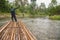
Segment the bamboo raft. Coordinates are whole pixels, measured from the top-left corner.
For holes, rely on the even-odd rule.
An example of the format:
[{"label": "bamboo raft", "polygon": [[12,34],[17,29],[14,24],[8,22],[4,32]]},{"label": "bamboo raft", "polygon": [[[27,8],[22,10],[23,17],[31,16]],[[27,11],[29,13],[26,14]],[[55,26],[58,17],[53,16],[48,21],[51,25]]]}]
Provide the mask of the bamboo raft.
[{"label": "bamboo raft", "polygon": [[21,22],[9,22],[2,26],[2,28],[0,30],[0,40],[37,40],[33,35],[26,27],[24,23],[20,21]]}]

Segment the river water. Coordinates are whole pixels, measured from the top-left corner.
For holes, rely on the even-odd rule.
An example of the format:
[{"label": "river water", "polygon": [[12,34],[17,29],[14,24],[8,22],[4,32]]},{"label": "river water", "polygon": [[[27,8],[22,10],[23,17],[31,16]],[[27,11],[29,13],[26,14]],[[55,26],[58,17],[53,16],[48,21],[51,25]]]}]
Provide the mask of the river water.
[{"label": "river water", "polygon": [[[22,20],[25,24],[26,26],[32,33],[37,39],[38,40],[60,40],[60,21],[55,20],[51,20],[47,18],[21,18],[23,19],[19,19]],[[2,23],[6,23],[8,21],[6,20],[4,21],[0,21],[0,25]]]}]

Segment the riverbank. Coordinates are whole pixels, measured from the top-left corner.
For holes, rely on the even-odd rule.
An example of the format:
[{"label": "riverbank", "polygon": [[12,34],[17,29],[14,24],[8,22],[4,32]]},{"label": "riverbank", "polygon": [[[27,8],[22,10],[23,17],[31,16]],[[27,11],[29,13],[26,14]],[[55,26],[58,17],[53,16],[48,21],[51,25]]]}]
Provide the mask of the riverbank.
[{"label": "riverbank", "polygon": [[[25,14],[19,13],[15,15],[17,16],[17,18],[48,18],[54,20],[60,20],[60,15],[49,16],[47,15],[33,15],[27,14],[23,13]],[[10,13],[1,13],[0,16],[0,21],[2,19],[11,18],[11,17]],[[23,17],[23,15],[24,15],[24,16]],[[47,16],[48,16],[49,17],[47,17]]]},{"label": "riverbank", "polygon": [[49,16],[49,19],[56,20],[60,20],[60,15],[56,15],[52,16]]},{"label": "riverbank", "polygon": [[[17,18],[43,18],[47,16],[48,15],[33,15],[29,14],[25,13],[27,14],[23,13],[25,14],[21,13],[17,13],[19,14],[16,14]],[[10,18],[11,17],[10,13],[1,13],[0,15],[0,19]]]}]

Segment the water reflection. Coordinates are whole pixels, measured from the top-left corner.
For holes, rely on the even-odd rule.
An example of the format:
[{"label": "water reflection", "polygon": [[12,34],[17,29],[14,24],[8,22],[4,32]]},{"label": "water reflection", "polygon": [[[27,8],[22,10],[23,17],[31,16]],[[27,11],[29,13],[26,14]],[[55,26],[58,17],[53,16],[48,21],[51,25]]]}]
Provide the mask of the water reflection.
[{"label": "water reflection", "polygon": [[35,19],[31,18],[26,18],[28,19],[23,20],[25,19],[22,19],[23,21],[26,25],[28,29],[30,29],[31,32],[35,35],[38,40],[60,40],[60,21],[52,20],[41,18],[33,18]]}]

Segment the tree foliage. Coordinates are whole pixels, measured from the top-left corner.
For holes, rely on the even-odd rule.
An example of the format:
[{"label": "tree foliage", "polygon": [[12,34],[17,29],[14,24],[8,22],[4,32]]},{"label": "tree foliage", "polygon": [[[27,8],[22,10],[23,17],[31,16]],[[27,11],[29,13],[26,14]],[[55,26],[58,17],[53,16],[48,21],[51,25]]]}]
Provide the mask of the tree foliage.
[{"label": "tree foliage", "polygon": [[56,5],[57,3],[57,1],[56,0],[52,0],[48,7],[48,10],[47,10],[50,14],[51,15],[59,15],[60,13],[60,5]]},{"label": "tree foliage", "polygon": [[[37,8],[36,1],[37,0],[31,0],[31,4],[29,4],[27,0],[15,0],[14,4],[13,2],[13,7],[15,5],[16,8],[19,4],[20,6],[19,11],[22,13],[28,13],[32,15],[38,14],[37,15],[39,14],[37,13],[42,14],[43,13],[51,15],[59,15],[60,13],[60,5],[57,5],[57,1],[55,0],[51,0],[51,2],[48,6],[48,7],[47,9],[45,3],[40,3],[42,4],[38,7]],[[0,12],[9,12],[9,9],[11,4],[9,4],[9,2],[5,0],[0,0]]]},{"label": "tree foliage", "polygon": [[60,5],[58,5],[58,6],[50,8],[49,11],[50,15],[60,15]]},{"label": "tree foliage", "polygon": [[46,7],[44,3],[41,3],[40,7],[40,11],[43,12],[45,12]]},{"label": "tree foliage", "polygon": [[51,2],[54,6],[55,4],[56,6],[57,2],[56,0],[52,0]]},{"label": "tree foliage", "polygon": [[8,1],[4,0],[0,0],[0,12],[9,12],[9,10]]}]

